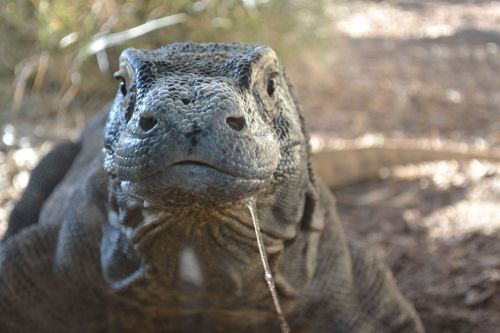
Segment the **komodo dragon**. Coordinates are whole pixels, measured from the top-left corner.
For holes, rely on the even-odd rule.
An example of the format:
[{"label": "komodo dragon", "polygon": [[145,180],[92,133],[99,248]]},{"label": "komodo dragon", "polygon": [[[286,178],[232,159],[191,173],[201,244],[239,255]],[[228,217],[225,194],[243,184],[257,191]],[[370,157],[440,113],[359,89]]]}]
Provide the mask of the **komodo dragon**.
[{"label": "komodo dragon", "polygon": [[[334,332],[338,333],[423,332],[423,327],[413,308],[400,294],[389,271],[368,252],[345,238],[337,216],[333,197],[314,175],[310,161],[309,139],[300,105],[274,52],[268,47],[228,43],[216,44],[196,44],[188,42],[168,45],[155,50],[127,49],[122,53],[118,72],[119,88],[110,110],[95,117],[86,127],[78,143],[67,143],[57,147],[36,168],[27,189],[10,217],[8,231],[0,246],[0,332],[280,332],[280,323],[265,280],[248,204],[254,207],[280,302],[291,332]],[[61,159],[67,149],[75,157]]]}]

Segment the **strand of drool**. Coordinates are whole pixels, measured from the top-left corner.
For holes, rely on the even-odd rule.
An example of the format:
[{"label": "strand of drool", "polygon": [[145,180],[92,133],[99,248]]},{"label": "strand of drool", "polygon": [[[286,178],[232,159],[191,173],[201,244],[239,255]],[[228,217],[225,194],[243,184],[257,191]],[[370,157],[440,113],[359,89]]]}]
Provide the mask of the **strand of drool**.
[{"label": "strand of drool", "polygon": [[263,266],[265,274],[264,276],[269,288],[278,317],[280,321],[280,327],[282,333],[290,333],[290,329],[282,311],[275,285],[273,277],[271,272],[260,229],[257,219],[254,213],[254,205],[253,200],[250,204],[246,204],[250,212],[256,236],[261,259]]}]

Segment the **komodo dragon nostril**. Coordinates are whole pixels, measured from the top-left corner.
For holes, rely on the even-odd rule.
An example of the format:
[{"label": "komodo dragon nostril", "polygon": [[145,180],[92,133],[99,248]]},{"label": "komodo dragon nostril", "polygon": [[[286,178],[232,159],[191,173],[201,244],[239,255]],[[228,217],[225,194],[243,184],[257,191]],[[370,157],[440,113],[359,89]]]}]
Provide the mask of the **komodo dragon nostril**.
[{"label": "komodo dragon nostril", "polygon": [[229,127],[236,131],[241,131],[245,126],[246,122],[244,117],[228,117],[227,119],[226,117],[226,122]]},{"label": "komodo dragon nostril", "polygon": [[141,116],[139,120],[139,127],[145,132],[147,132],[153,129],[157,123],[157,120],[151,112],[144,112]]}]

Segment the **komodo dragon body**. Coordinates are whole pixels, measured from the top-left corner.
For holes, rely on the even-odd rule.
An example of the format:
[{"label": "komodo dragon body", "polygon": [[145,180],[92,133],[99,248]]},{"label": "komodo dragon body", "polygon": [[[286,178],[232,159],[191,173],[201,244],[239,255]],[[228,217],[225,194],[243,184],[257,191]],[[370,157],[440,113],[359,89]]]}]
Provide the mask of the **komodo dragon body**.
[{"label": "komodo dragon body", "polygon": [[[292,332],[399,332],[424,332],[414,310],[399,292],[389,271],[369,253],[346,239],[340,225],[331,194],[314,176],[310,161],[309,139],[300,106],[274,52],[267,47],[236,44],[210,44],[176,43],[152,51],[129,49],[122,53],[116,78],[121,82],[111,110],[96,116],[87,126],[78,143],[59,146],[41,162],[10,218],[8,231],[0,246],[0,332],[280,332],[280,327],[263,273],[248,203],[254,206],[282,308]],[[59,159],[71,147],[78,152],[72,161]],[[49,164],[53,169],[44,184],[34,178],[43,178]],[[39,189],[41,183],[53,189],[50,194]]]}]

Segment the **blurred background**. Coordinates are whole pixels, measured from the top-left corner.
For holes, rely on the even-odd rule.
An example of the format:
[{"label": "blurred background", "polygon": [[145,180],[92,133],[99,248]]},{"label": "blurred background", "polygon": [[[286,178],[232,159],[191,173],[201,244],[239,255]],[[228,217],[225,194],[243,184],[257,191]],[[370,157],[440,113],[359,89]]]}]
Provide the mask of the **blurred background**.
[{"label": "blurred background", "polygon": [[[57,140],[76,137],[86,120],[113,98],[117,85],[112,77],[119,53],[126,47],[153,48],[175,41],[236,41],[269,45],[276,50],[286,67],[303,103],[307,120],[316,141],[353,139],[363,141],[382,141],[386,139],[422,139],[451,141],[487,149],[499,149],[500,142],[500,1],[474,0],[419,0],[355,1],[258,0],[146,1],[89,0],[71,2],[60,0],[0,0],[0,234],[4,228],[10,209],[29,179],[29,171]],[[339,203],[339,211],[349,236],[371,246],[391,267],[404,294],[413,301],[429,332],[498,332],[500,323],[500,166],[482,161],[461,162],[446,161],[394,169],[384,177],[335,190]]]}]

